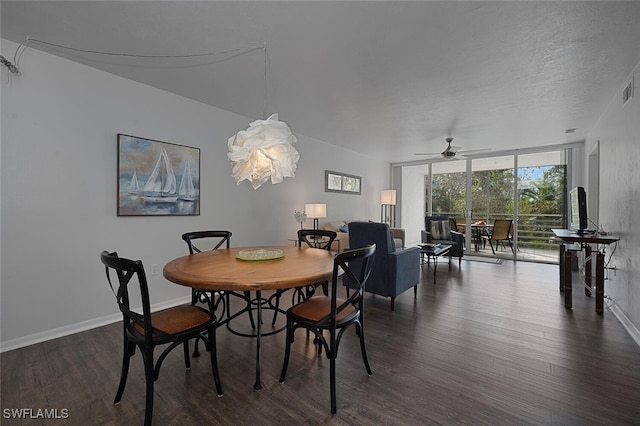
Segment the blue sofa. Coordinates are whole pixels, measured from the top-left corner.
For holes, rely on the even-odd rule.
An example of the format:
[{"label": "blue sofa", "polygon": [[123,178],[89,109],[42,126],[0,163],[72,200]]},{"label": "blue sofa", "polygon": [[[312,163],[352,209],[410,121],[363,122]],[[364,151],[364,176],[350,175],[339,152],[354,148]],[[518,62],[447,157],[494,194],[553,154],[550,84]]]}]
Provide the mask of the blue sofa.
[{"label": "blue sofa", "polygon": [[[370,222],[350,222],[349,227],[349,248],[359,248],[371,244],[376,244],[376,250],[371,275],[365,286],[365,291],[382,296],[391,298],[390,310],[395,310],[395,298],[408,289],[414,286],[414,298],[417,294],[417,285],[420,280],[420,250],[416,247],[401,249],[395,248],[391,231],[387,224]],[[349,286],[348,281],[344,284]]]}]

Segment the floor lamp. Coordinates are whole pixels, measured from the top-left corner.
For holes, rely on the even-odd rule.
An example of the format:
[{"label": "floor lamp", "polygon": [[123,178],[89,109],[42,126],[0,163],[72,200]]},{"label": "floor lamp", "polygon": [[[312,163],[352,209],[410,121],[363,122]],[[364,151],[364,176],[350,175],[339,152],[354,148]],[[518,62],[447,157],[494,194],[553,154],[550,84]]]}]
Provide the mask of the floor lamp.
[{"label": "floor lamp", "polygon": [[313,218],[313,229],[316,230],[318,229],[318,218],[323,218],[327,217],[327,209],[325,203],[313,203],[309,204],[305,204],[305,212],[308,218]]},{"label": "floor lamp", "polygon": [[381,194],[381,222],[389,224],[390,227],[395,227],[395,216],[396,194],[396,190],[383,190]]}]

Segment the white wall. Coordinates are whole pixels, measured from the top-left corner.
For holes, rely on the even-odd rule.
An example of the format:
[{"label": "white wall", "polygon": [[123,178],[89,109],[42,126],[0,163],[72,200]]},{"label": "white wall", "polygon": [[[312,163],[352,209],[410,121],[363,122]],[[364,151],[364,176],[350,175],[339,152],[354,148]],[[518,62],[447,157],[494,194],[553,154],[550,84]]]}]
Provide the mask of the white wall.
[{"label": "white wall", "polygon": [[402,192],[405,194],[411,194],[414,196],[406,196],[401,198],[403,216],[402,217],[402,225],[406,233],[406,242],[408,246],[421,242],[421,232],[425,227],[425,208],[426,204],[425,195],[425,175],[428,175],[428,166],[423,165],[421,166],[413,166],[402,167]]},{"label": "white wall", "polygon": [[[327,202],[329,220],[356,218],[375,220],[379,214],[379,193],[389,185],[389,164],[297,134],[299,141],[296,147],[301,154],[296,177],[278,185],[265,184],[255,192],[248,183],[236,186],[226,154],[226,140],[253,120],[31,49],[27,49],[20,59],[22,76],[9,79],[3,66],[1,100],[1,252],[0,309],[2,351],[98,325],[117,318],[114,298],[107,285],[99,257],[101,250],[117,250],[120,255],[143,260],[148,271],[152,264],[163,265],[173,258],[186,254],[186,246],[179,237],[185,230],[226,229],[233,231],[233,246],[260,244],[289,244],[299,226],[293,218],[293,210],[304,210],[304,202]],[[186,217],[117,217],[116,212],[117,133],[121,133],[201,148],[201,215]],[[324,193],[324,169],[339,171],[362,176],[362,196]],[[153,303],[157,306],[174,303],[189,295],[188,289],[169,283],[160,276],[149,276]],[[17,44],[2,39],[2,53],[15,51]],[[288,122],[294,132],[296,123]]]},{"label": "white wall", "polygon": [[[611,273],[611,280],[605,282],[605,292],[614,300],[614,309],[626,317],[620,319],[630,321],[636,329],[640,328],[640,162],[640,92],[637,88],[640,84],[640,63],[632,73],[636,85],[634,98],[623,107],[622,102],[622,87],[618,93],[613,94],[611,103],[598,122],[587,143],[586,155],[592,152],[596,144],[600,142],[599,189],[599,221],[605,229],[621,238],[619,245],[611,260],[610,266],[616,266],[617,270],[615,276]],[[610,246],[606,259],[612,251]]]}]

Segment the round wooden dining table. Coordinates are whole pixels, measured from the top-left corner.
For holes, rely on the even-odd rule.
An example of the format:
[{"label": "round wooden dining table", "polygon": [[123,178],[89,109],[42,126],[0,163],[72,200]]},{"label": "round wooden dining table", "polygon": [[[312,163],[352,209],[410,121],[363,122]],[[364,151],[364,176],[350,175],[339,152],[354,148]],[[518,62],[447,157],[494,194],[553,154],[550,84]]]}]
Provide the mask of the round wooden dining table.
[{"label": "round wooden dining table", "polygon": [[[335,252],[307,247],[297,247],[291,246],[271,247],[244,247],[213,250],[179,257],[166,264],[163,270],[164,277],[171,282],[200,290],[213,291],[255,291],[257,300],[262,301],[261,290],[279,290],[305,286],[332,279]],[[262,324],[262,303],[257,303],[256,340],[256,381],[253,388],[260,390],[263,386],[260,375]],[[238,258],[240,252],[259,248],[282,250],[283,257],[271,260],[242,260]]]}]

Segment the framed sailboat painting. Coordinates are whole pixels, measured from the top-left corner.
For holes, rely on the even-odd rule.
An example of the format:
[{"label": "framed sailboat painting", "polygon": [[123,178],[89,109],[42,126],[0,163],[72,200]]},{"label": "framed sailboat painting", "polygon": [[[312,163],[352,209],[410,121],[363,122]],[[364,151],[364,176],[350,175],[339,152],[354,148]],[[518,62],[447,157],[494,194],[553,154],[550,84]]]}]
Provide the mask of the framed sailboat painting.
[{"label": "framed sailboat painting", "polygon": [[200,149],[123,134],[118,134],[118,216],[179,215],[200,215]]}]

